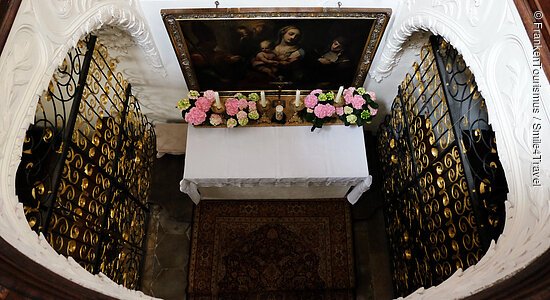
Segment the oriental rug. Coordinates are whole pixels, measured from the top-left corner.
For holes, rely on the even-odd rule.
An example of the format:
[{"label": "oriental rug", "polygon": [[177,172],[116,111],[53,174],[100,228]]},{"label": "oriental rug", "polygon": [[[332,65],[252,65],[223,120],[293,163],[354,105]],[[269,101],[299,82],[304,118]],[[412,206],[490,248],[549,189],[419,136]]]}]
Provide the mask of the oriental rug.
[{"label": "oriental rug", "polygon": [[311,200],[298,201],[292,200],[247,201],[243,200],[207,200],[200,202],[195,211],[192,239],[188,291],[189,299],[352,299],[354,286],[354,269],[351,226],[349,203],[343,199],[315,201]]}]

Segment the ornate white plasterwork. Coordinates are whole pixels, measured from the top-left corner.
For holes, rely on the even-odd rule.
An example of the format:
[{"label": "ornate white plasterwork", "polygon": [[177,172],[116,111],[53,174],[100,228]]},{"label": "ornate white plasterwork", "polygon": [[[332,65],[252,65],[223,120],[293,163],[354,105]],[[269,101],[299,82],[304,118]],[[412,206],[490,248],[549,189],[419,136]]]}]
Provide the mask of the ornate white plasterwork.
[{"label": "ornate white plasterwork", "polygon": [[[427,42],[429,37],[432,33],[428,31],[424,31],[420,29],[409,33],[411,34],[403,39],[398,51],[394,55],[391,59],[391,64],[388,65],[384,71],[381,71],[382,66],[377,67],[374,72],[369,72],[369,76],[379,83],[381,82],[383,78],[387,78],[391,73],[396,66],[400,64],[402,56],[404,55],[407,49],[411,50],[418,53],[419,56],[421,47]],[[395,48],[395,44],[389,47]],[[384,52],[383,54],[385,58],[386,57]]]},{"label": "ornate white plasterwork", "polygon": [[38,236],[30,229],[25,218],[22,205],[15,194],[15,174],[20,161],[23,141],[27,127],[33,121],[38,97],[47,86],[55,69],[63,60],[67,52],[84,36],[93,30],[106,25],[115,26],[127,32],[142,49],[152,68],[163,69],[158,53],[145,24],[142,20],[140,10],[135,1],[110,0],[47,0],[41,1],[23,0],[0,59],[0,141],[0,226],[0,236],[26,256],[54,272],[82,286],[116,298],[125,299],[150,299],[141,292],[129,290],[115,283],[102,274],[92,275],[71,259],[58,254],[52,249],[43,236]]},{"label": "ornate white plasterwork", "polygon": [[[178,110],[174,109],[174,103],[178,95],[182,95],[181,85],[175,87],[166,83],[166,78],[151,70],[148,65],[144,64],[145,59],[142,50],[133,38],[126,32],[115,26],[108,25],[92,32],[98,37],[98,42],[109,48],[109,56],[118,60],[117,71],[122,73],[124,78],[130,82],[132,86],[132,93],[139,101],[142,112],[147,115],[148,120],[152,122],[160,121],[164,122],[168,119],[181,119],[181,114]],[[162,74],[165,75],[166,71]]]},{"label": "ornate white plasterwork", "polygon": [[[54,43],[64,44],[62,48],[57,48],[56,52],[59,61],[53,61],[49,67],[52,74],[54,70],[64,58],[69,49],[73,47],[84,35],[109,25],[126,32],[141,49],[145,59],[152,69],[165,77],[166,73],[158,51],[144,20],[142,20],[139,6],[132,1],[94,0],[77,1],[63,0],[47,0],[38,2],[32,2],[33,18],[43,27],[42,34]],[[66,4],[61,11],[57,6],[58,1]]]},{"label": "ornate white plasterwork", "polygon": [[[489,0],[481,1],[435,0],[431,1],[417,1],[415,5],[407,6],[407,11],[401,11],[388,35],[387,42],[378,59],[379,64],[370,76],[379,81],[389,75],[397,64],[399,55],[407,38],[417,31],[427,31],[441,35],[461,53],[475,76],[480,90],[487,102],[489,118],[496,133],[500,159],[503,165],[510,190],[506,204],[506,222],[504,231],[497,243],[493,242],[487,254],[474,266],[464,271],[458,271],[440,285],[426,289],[420,289],[407,297],[411,299],[442,299],[466,297],[516,273],[550,248],[550,179],[549,168],[543,166],[541,177],[542,187],[536,188],[531,185],[532,135],[533,114],[532,109],[533,92],[532,87],[532,47],[512,0],[500,1]],[[542,105],[540,117],[545,134],[550,126],[549,112]],[[550,139],[545,139],[542,145],[542,158],[550,159]],[[550,89],[543,74],[541,80],[541,97],[549,97]]]}]

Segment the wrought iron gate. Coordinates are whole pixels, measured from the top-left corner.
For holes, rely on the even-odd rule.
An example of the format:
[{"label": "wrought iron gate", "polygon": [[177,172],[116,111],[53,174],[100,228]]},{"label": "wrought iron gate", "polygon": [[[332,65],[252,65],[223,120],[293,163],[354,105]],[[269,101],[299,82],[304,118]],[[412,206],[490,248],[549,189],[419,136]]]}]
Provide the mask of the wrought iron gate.
[{"label": "wrought iron gate", "polygon": [[63,63],[56,71],[47,89],[39,100],[34,123],[28,130],[23,147],[23,153],[16,180],[17,194],[24,205],[26,217],[32,229],[43,234],[54,249],[60,254],[71,257],[91,273],[102,272],[119,284],[132,289],[138,288],[148,211],[147,201],[156,141],[153,127],[141,113],[137,100],[132,96],[130,84],[116,70],[117,61],[109,56],[106,47],[96,42],[96,37],[90,36],[69,52]]},{"label": "wrought iron gate", "polygon": [[479,92],[473,75],[458,52],[440,37],[431,36],[430,43],[421,49],[420,62],[413,63],[413,73],[408,75],[398,88],[398,94],[392,105],[391,111],[380,128],[378,140],[378,151],[383,168],[386,224],[393,267],[393,279],[396,296],[404,296],[421,287],[436,285],[445,280],[458,269],[465,269],[477,263],[488,248],[492,239],[497,239],[504,226],[504,202],[508,191],[506,181],[498,157],[494,132],[489,125],[485,101]]}]

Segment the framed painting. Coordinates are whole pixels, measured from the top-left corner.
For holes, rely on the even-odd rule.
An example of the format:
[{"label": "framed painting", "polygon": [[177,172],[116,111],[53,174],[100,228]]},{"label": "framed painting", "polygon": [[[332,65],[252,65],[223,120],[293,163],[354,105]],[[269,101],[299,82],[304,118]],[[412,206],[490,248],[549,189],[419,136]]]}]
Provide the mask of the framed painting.
[{"label": "framed painting", "polygon": [[238,9],[173,9],[161,11],[164,22],[189,89],[225,91],[289,90],[336,89],[340,86],[362,86],[391,13],[391,9],[281,8],[276,9],[256,8]]}]

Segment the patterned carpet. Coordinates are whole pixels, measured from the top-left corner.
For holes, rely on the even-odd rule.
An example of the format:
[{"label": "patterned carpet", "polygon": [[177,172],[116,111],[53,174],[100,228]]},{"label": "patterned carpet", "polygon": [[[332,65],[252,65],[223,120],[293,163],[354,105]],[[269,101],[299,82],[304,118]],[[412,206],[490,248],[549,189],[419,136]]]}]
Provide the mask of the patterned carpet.
[{"label": "patterned carpet", "polygon": [[349,203],[343,199],[316,201],[309,200],[261,201],[229,200],[217,201],[207,200],[200,203],[196,208],[193,232],[188,291],[190,299],[353,299],[354,278],[352,241]]}]

